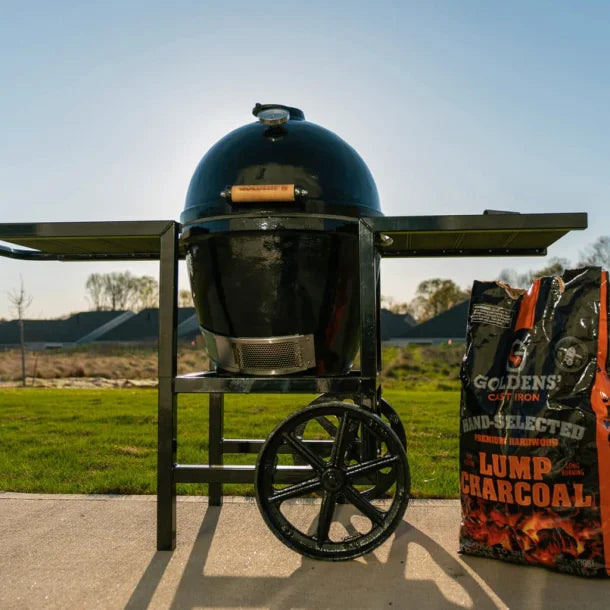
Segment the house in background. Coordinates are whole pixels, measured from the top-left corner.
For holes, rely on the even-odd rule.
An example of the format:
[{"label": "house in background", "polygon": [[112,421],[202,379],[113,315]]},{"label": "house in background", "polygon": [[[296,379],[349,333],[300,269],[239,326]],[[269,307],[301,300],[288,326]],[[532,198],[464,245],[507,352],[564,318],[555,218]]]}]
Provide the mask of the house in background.
[{"label": "house in background", "polygon": [[[28,349],[37,349],[69,347],[91,343],[155,343],[158,338],[159,310],[155,308],[149,308],[136,313],[129,311],[97,311],[74,314],[65,319],[47,320],[24,320],[25,342]],[[381,308],[380,313],[380,340],[394,342],[402,340],[417,325],[415,320],[410,314],[396,314]],[[199,322],[194,307],[178,308],[178,339],[191,342],[200,336]],[[19,324],[17,320],[0,323],[0,350],[19,346]]]},{"label": "house in background", "polygon": [[397,314],[385,309],[380,309],[380,338],[383,343],[391,339],[404,337],[403,336],[411,329],[416,326],[417,322],[410,314]]},{"label": "house in background", "polygon": [[403,335],[395,336],[385,340],[388,343],[394,345],[405,345],[410,343],[429,344],[464,343],[466,339],[467,322],[469,307],[469,300],[466,300],[446,311],[426,321],[409,328]]},{"label": "house in background", "polygon": [[[69,347],[88,343],[125,322],[135,315],[132,311],[88,311],[70,315],[66,319],[43,320],[24,320],[24,336],[26,348],[34,350],[57,347]],[[20,329],[18,320],[0,322],[0,346],[4,348],[16,347],[20,345]]]},{"label": "house in background", "polygon": [[[99,336],[95,341],[99,342],[156,342],[158,338],[159,322],[159,308],[147,308],[134,315],[122,324],[118,325],[110,331]],[[193,340],[200,332],[194,307],[178,308],[178,338],[184,340]]]},{"label": "house in background", "polygon": [[[158,337],[158,309],[154,308],[135,313],[131,311],[93,311],[74,314],[65,319],[45,320],[24,320],[24,335],[26,348],[32,350],[78,346],[94,342],[135,343],[156,342]],[[200,332],[194,307],[178,309],[178,337],[182,340],[192,341]],[[18,320],[0,322],[0,349],[14,348],[20,346],[20,329]]]}]

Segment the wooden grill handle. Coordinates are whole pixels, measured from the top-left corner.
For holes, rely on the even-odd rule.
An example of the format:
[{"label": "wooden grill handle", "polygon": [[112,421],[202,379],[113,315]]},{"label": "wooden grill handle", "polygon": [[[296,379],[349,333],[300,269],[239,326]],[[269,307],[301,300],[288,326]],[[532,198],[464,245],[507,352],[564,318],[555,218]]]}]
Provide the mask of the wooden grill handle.
[{"label": "wooden grill handle", "polygon": [[221,192],[221,196],[235,203],[275,202],[295,202],[297,197],[302,197],[308,194],[306,190],[297,188],[294,184],[267,184],[263,185],[235,185],[226,189]]}]

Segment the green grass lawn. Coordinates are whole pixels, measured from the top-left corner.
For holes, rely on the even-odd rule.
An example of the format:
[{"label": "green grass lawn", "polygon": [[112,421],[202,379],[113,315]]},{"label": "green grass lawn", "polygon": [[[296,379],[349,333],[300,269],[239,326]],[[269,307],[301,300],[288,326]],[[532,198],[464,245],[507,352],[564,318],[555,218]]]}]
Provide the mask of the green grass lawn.
[{"label": "green grass lawn", "polygon": [[[0,390],[0,491],[67,493],[155,493],[156,477],[156,391],[139,389],[93,390],[25,388]],[[458,497],[458,467],[459,393],[455,391],[405,391],[390,389],[384,391],[384,396],[399,413],[407,433],[413,497]],[[264,438],[287,415],[305,406],[312,397],[300,395],[231,395],[225,397],[225,438]],[[208,417],[207,398],[203,395],[183,395],[178,396],[178,463],[206,463],[208,453],[207,434]],[[252,485],[224,485],[225,494],[253,495]],[[207,485],[178,485],[179,494],[207,494]],[[225,455],[225,463],[255,463],[255,455]]]}]

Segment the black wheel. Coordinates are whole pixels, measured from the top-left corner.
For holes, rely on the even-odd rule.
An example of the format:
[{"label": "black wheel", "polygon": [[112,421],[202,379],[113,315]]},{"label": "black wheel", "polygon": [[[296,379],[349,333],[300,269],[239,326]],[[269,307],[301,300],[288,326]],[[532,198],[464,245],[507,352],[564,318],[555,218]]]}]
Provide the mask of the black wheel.
[{"label": "black wheel", "polygon": [[[369,488],[360,492],[367,498],[382,498],[395,482],[393,473],[385,471],[370,472],[367,477],[370,484]],[[395,409],[382,397],[378,402],[381,419],[388,423],[397,436],[406,452],[407,448],[406,432],[400,418]],[[310,406],[325,404],[333,400],[356,400],[356,396],[348,395],[336,395],[324,394],[311,401]],[[320,416],[317,421],[332,437],[336,436],[337,428],[332,422],[323,416]],[[303,458],[295,453],[294,464],[304,464]],[[301,436],[306,424],[302,424],[297,430],[297,436]],[[351,448],[352,452],[360,450],[359,444],[354,443]],[[324,452],[323,447],[319,451]],[[338,502],[342,502],[341,497]]]},{"label": "black wheel", "polygon": [[[404,448],[395,433],[376,415],[350,404],[338,402],[331,402],[306,408],[288,417],[268,437],[258,457],[255,478],[256,499],[262,516],[273,533],[288,546],[308,557],[327,560],[346,560],[360,556],[374,549],[389,537],[401,520],[408,504],[410,485],[409,469]],[[383,501],[373,501],[367,496],[370,485],[366,477],[377,471],[392,476],[393,498]],[[287,448],[306,462],[299,480],[283,483],[281,466],[289,464],[290,455],[286,455]],[[370,439],[378,449],[372,456],[366,456],[362,450],[354,451],[354,446],[362,446],[361,438]],[[321,498],[318,516],[311,522],[311,510],[302,505],[316,502],[315,497]],[[329,456],[315,450],[318,445],[330,446]],[[335,426],[330,431],[320,424],[319,417]],[[346,504],[337,503],[340,497]],[[302,502],[286,502],[298,499]]]}]

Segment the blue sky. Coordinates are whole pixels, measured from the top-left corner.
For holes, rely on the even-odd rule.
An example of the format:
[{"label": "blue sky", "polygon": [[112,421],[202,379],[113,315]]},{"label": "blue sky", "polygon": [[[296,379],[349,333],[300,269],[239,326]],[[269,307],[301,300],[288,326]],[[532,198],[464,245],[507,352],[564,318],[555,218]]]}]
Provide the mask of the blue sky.
[{"label": "blue sky", "polygon": [[[529,212],[588,211],[590,229],[564,237],[548,254],[578,261],[579,251],[601,234],[610,234],[610,149],[610,4],[606,2],[360,2],[257,3],[226,0],[199,2],[16,3],[4,7],[0,28],[0,137],[0,222],[151,219],[178,219],[194,167],[209,147],[230,130],[254,119],[249,112],[256,101],[282,103],[302,107],[308,119],[336,132],[358,150],[374,174],[385,215],[474,214],[490,208]],[[157,274],[157,264],[29,263],[0,259],[0,317],[12,316],[5,293],[23,282],[34,300],[27,314],[34,317],[52,317],[87,308],[84,286],[89,273],[130,269],[134,274]],[[400,301],[411,299],[419,281],[432,277],[450,277],[465,288],[475,279],[494,279],[505,266],[523,270],[544,266],[544,258],[409,260],[382,263],[382,292]]]}]

